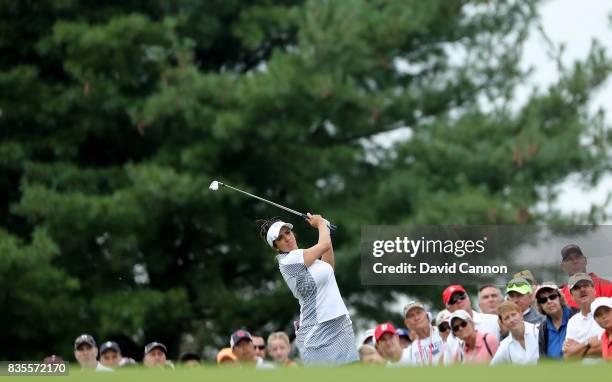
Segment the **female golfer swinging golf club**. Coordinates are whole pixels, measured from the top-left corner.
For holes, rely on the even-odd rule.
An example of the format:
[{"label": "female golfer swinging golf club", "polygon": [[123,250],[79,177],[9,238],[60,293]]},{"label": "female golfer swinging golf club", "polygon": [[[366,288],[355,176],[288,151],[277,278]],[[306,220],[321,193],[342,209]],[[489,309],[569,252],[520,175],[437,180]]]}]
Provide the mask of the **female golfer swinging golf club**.
[{"label": "female golfer swinging golf club", "polygon": [[358,360],[351,320],[338,288],[334,274],[334,254],[327,221],[319,215],[307,214],[307,222],[313,227],[318,229],[319,236],[317,244],[307,249],[299,249],[292,229],[293,225],[274,218],[263,222],[259,234],[278,254],[276,258],[281,273],[288,286],[300,304],[300,317],[299,326],[296,332],[296,342],[303,361],[307,365],[343,364],[353,362]]}]

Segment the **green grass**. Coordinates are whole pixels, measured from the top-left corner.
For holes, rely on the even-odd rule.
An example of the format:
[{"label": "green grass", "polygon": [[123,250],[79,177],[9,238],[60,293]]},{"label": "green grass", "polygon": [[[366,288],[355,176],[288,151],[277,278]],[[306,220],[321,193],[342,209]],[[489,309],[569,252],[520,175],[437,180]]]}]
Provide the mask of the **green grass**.
[{"label": "green grass", "polygon": [[[549,363],[541,365],[524,367],[507,365],[494,367],[484,366],[463,366],[424,368],[390,368],[356,365],[337,368],[295,368],[267,370],[218,368],[211,366],[196,369],[156,370],[134,369],[125,369],[110,373],[83,372],[78,369],[78,365],[73,365],[68,377],[52,377],[52,382],[69,381],[144,381],[148,382],[187,381],[200,381],[281,382],[321,382],[325,381],[342,382],[346,381],[355,382],[361,381],[368,382],[414,381],[425,382],[443,381],[452,382],[482,382],[552,381],[556,382],[569,381],[574,382],[608,380],[612,374],[612,363],[590,366],[583,366],[578,364]],[[18,381],[40,381],[47,378],[37,376],[35,377],[0,377],[0,380],[14,379]]]}]

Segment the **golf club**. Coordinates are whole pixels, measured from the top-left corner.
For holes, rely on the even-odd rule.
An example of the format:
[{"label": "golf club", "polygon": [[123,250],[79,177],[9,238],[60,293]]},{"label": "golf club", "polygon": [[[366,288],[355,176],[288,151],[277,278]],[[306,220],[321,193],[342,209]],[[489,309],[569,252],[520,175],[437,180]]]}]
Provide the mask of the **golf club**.
[{"label": "golf club", "polygon": [[[284,206],[265,199],[258,196],[239,189],[226,184],[215,180],[210,183],[209,189],[215,191],[219,190],[219,186],[223,186],[239,192],[264,202],[272,205],[299,216],[307,220],[308,220],[308,215],[300,212]],[[336,230],[337,226],[327,221],[328,228],[331,230]]]}]

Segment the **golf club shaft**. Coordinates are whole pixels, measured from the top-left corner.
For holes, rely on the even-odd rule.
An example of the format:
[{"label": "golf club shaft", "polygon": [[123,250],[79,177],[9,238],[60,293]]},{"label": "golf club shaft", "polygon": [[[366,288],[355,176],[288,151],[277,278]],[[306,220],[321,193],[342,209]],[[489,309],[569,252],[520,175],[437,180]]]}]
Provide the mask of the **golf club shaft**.
[{"label": "golf club shaft", "polygon": [[[299,216],[307,220],[308,220],[308,215],[276,203],[263,198],[253,194],[247,192],[231,186],[221,182],[217,182],[223,186],[242,193],[279,208]],[[328,227],[332,230],[336,230],[337,226],[328,221]]]}]

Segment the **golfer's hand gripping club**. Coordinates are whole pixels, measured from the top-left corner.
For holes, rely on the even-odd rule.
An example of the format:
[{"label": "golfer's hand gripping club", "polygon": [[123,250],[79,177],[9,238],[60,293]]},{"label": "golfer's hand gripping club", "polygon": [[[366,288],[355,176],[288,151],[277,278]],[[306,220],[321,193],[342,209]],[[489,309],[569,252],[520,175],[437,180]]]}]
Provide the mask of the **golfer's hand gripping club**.
[{"label": "golfer's hand gripping club", "polygon": [[[326,219],[323,219],[325,222],[329,230],[332,231],[336,229],[337,229],[337,225],[333,224]],[[312,215],[309,213],[305,214],[302,214],[302,216],[305,220],[309,220]]]}]

